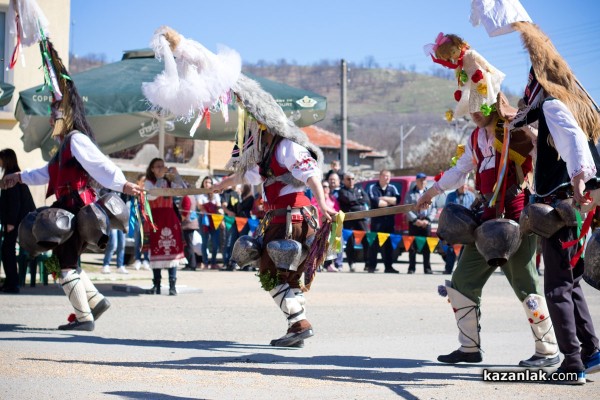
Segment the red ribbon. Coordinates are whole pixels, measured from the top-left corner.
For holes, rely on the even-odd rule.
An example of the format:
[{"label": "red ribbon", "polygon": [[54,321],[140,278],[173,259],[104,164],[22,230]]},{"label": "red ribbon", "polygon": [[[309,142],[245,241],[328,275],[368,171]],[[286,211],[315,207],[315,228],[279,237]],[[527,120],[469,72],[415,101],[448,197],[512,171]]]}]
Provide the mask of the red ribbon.
[{"label": "red ribbon", "polygon": [[205,109],[203,113],[202,119],[201,122],[205,120],[206,120],[206,126],[209,131],[211,128],[210,123],[211,125],[211,118],[209,109]]},{"label": "red ribbon", "polygon": [[12,54],[9,69],[13,69],[17,62],[19,50],[21,46],[21,38],[20,19],[19,15],[16,15],[15,22],[16,22],[17,34],[17,42]]},{"label": "red ribbon", "polygon": [[[582,239],[586,236],[591,226],[595,212],[596,208],[595,206],[592,210],[590,210],[582,226],[580,234],[578,238],[574,240],[562,243],[562,248],[565,249],[574,246]],[[571,259],[570,261],[571,269],[574,268],[577,263],[581,257],[585,246],[582,245]]]}]

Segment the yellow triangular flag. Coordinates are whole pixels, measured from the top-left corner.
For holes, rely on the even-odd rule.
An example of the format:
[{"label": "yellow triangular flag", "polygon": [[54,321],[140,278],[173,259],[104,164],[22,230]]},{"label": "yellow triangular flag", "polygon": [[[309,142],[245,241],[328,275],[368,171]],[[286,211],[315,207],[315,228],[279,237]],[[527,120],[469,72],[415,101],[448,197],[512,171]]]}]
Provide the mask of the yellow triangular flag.
[{"label": "yellow triangular flag", "polygon": [[211,216],[213,223],[214,228],[217,229],[220,225],[224,218],[224,215],[218,214],[211,214]]},{"label": "yellow triangular flag", "polygon": [[380,248],[381,247],[383,246],[389,237],[391,235],[388,233],[384,233],[378,232],[377,235]]},{"label": "yellow triangular flag", "polygon": [[430,252],[433,252],[437,246],[439,242],[439,239],[435,237],[427,237],[426,240],[427,240],[427,244],[429,248]]}]

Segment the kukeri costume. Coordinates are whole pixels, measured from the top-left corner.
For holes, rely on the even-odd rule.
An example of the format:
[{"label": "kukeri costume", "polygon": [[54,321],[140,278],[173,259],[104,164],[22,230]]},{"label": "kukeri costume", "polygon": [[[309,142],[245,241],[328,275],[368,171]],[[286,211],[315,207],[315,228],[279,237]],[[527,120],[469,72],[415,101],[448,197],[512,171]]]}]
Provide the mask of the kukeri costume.
[{"label": "kukeri costume", "polygon": [[[552,365],[559,361],[555,337],[547,306],[538,284],[538,278],[534,261],[536,242],[533,236],[524,236],[519,243],[519,227],[517,223],[527,200],[522,186],[532,168],[531,158],[528,154],[532,146],[518,146],[523,143],[516,140],[511,149],[503,148],[505,140],[504,120],[492,112],[494,132],[487,132],[485,128],[475,128],[466,144],[464,153],[458,160],[456,166],[445,172],[431,190],[433,195],[463,186],[469,173],[475,169],[476,188],[485,203],[479,220],[466,209],[457,205],[449,205],[442,212],[438,234],[447,242],[466,244],[451,281],[440,287],[440,294],[447,294],[458,324],[460,348],[452,353],[438,357],[439,361],[449,363],[481,361],[481,342],[479,334],[480,303],[482,288],[496,268],[500,266],[525,310],[535,341],[535,353],[530,359],[521,361],[520,365],[535,367]],[[497,85],[487,86],[486,90],[497,96],[501,79],[483,79],[487,73],[495,74],[495,68],[482,68],[473,73],[482,81],[497,82]],[[470,113],[492,111],[494,104],[485,103],[484,97],[479,96],[479,104],[470,102]],[[517,240],[510,243],[498,238],[500,233]],[[470,99],[478,87],[470,86]],[[499,171],[504,171],[501,182],[498,182]],[[495,190],[497,186],[505,188],[504,192]],[[436,43],[440,43],[445,36],[439,37]],[[497,249],[507,247],[498,253]],[[498,200],[492,205],[492,199]],[[483,65],[489,65],[483,60]]]},{"label": "kukeri costume", "polygon": [[[585,373],[600,372],[599,343],[580,283],[585,269],[596,269],[594,253],[584,259],[579,257],[583,250],[572,208],[565,206],[573,196],[574,187],[579,177],[585,184],[585,192],[594,192],[594,206],[600,184],[600,159],[595,144],[600,134],[600,117],[591,100],[576,80],[568,65],[556,50],[546,35],[534,23],[518,22],[512,25],[520,33],[525,47],[529,52],[532,63],[528,84],[523,101],[524,105],[512,122],[513,126],[536,123],[538,130],[534,201],[541,204],[562,217],[562,225],[555,224],[556,228],[546,232],[539,232],[542,236],[542,245],[545,268],[544,281],[544,290],[555,329],[559,348],[565,357],[559,371],[578,372],[578,379],[572,382],[578,384],[586,383]],[[590,221],[593,216],[594,208],[588,207]],[[593,253],[593,245],[587,248]]]},{"label": "kukeri costume", "polygon": [[[315,213],[308,198],[304,194],[307,180],[321,176],[322,153],[319,148],[310,143],[304,133],[289,120],[270,94],[263,90],[258,83],[240,73],[241,61],[238,54],[224,48],[217,56],[198,43],[185,38],[169,28],[162,28],[157,31],[152,43],[158,57],[165,58],[165,72],[143,88],[148,99],[158,108],[189,119],[197,115],[197,124],[203,119],[208,120],[211,112],[221,111],[227,121],[227,104],[236,99],[238,107],[238,129],[235,146],[228,166],[250,183],[263,183],[266,215],[258,229],[256,237],[241,236],[234,246],[231,260],[240,265],[259,264],[259,277],[263,288],[269,292],[288,320],[288,330],[285,336],[270,343],[276,346],[301,346],[304,339],[313,335],[312,327],[306,318],[300,278],[307,268],[306,259],[308,251],[307,240],[314,236],[316,226]],[[305,282],[309,284],[313,277],[312,271],[305,276]]]},{"label": "kukeri costume", "polygon": [[5,177],[5,181],[19,180],[28,185],[48,184],[47,197],[54,195],[57,201],[50,208],[45,207],[29,214],[19,228],[20,244],[33,256],[52,248],[53,256],[46,264],[51,267],[75,311],[75,317],[69,324],[58,326],[62,330],[94,330],[94,320],[109,308],[110,303],[95,287],[84,271],[78,268],[78,258],[87,245],[105,248],[112,220],[116,226],[112,227],[123,229],[127,226],[128,214],[125,204],[107,195],[95,204],[96,194],[91,185],[92,178],[103,186],[121,192],[127,183],[123,174],[94,144],[92,131],[86,121],[83,103],[69,74],[46,34],[45,18],[34,1],[11,2],[11,8],[15,15],[16,29],[19,39],[12,59],[16,59],[21,43],[29,45],[39,41],[42,54],[46,83],[52,94],[51,119],[54,123],[52,136],[59,141],[56,153],[48,164],[38,169],[27,170],[13,177]]}]

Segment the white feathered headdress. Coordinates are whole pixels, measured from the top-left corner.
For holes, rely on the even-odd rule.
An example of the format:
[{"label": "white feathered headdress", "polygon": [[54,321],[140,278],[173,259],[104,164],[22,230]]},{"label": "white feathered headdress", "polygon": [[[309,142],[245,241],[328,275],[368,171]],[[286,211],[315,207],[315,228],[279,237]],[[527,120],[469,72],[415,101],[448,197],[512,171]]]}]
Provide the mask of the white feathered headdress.
[{"label": "white feathered headdress", "polygon": [[195,117],[199,120],[212,108],[222,110],[226,121],[227,104],[232,101],[230,90],[241,74],[241,56],[235,51],[225,47],[221,48],[218,54],[213,53],[197,42],[186,38],[168,27],[161,27],[156,31],[150,44],[158,59],[163,59],[165,64],[165,70],[155,78],[153,82],[143,83],[142,88],[143,93],[156,111],[170,113],[181,119],[188,121]]},{"label": "white feathered headdress", "polygon": [[41,9],[35,0],[10,0],[8,16],[9,30],[10,34],[14,36],[17,40],[12,56],[9,68],[14,68],[20,53],[22,54],[21,50],[22,46],[28,47],[39,42],[48,35],[48,21]]}]

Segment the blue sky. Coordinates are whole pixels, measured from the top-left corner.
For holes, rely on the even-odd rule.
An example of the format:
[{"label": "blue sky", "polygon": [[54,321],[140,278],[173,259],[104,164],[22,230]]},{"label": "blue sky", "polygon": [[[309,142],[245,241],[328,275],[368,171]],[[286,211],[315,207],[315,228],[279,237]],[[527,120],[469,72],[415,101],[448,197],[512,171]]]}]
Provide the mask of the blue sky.
[{"label": "blue sky", "polygon": [[[253,63],[262,60],[273,62],[283,59],[309,65],[324,59],[331,60],[345,59],[351,62],[361,62],[372,56],[381,67],[404,65],[425,73],[430,71],[433,64],[423,53],[422,46],[433,41],[438,32],[455,33],[463,37],[479,52],[507,75],[503,85],[520,94],[527,78],[530,60],[522,48],[517,32],[490,39],[482,26],[474,27],[469,22],[471,0],[439,0],[417,1],[395,0],[314,0],[292,1],[279,0],[225,1],[179,0],[71,0],[71,49],[76,55],[103,54],[109,62],[119,60],[124,50],[146,47],[155,29],[162,25],[169,25],[184,35],[200,42],[215,52],[219,43],[239,51],[244,61]],[[587,90],[600,103],[600,75],[595,62],[600,59],[600,3],[596,0],[520,0],[532,19],[547,33]]]}]

